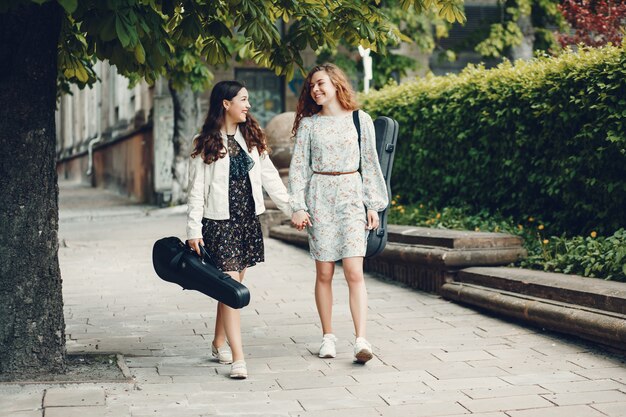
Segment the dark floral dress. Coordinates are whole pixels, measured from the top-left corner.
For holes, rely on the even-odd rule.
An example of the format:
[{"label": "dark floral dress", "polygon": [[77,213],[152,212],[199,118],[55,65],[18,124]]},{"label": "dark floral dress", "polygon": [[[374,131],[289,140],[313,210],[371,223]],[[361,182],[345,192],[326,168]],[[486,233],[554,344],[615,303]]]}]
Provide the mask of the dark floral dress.
[{"label": "dark floral dress", "polygon": [[215,220],[203,218],[202,223],[202,233],[205,247],[215,262],[218,268],[224,271],[242,271],[246,268],[264,261],[264,246],[260,222],[255,213],[255,206],[248,172],[252,167],[254,163],[250,157],[241,148],[232,135],[228,135],[228,150],[230,158],[229,185],[229,210],[230,218],[226,220]]}]

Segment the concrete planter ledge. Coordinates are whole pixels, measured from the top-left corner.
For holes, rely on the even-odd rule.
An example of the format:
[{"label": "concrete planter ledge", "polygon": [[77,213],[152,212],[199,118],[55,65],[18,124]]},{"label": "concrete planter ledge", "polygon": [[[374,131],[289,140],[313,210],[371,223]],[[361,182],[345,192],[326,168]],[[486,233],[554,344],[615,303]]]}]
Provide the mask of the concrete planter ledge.
[{"label": "concrete planter ledge", "polygon": [[[443,285],[440,290],[441,295],[445,298],[462,304],[472,306],[499,315],[558,332],[567,334],[608,346],[623,352],[626,351],[626,315],[532,296],[460,282],[450,282]],[[560,288],[554,287],[552,292],[559,292]]]},{"label": "concrete planter ledge", "polygon": [[548,329],[572,335],[626,351],[626,283],[606,281],[600,279],[531,270],[502,267],[473,267],[460,270],[453,281],[443,284],[440,292],[443,297],[463,304],[473,306]]},{"label": "concrete planter ledge", "polygon": [[539,298],[573,304],[594,309],[626,315],[626,283],[602,280],[578,276],[515,268],[502,268],[474,267],[463,269],[457,274],[455,281],[459,283],[465,283],[527,295]]},{"label": "concrete planter ledge", "polygon": [[401,243],[414,245],[429,246],[452,249],[489,249],[512,248],[520,248],[523,242],[520,237],[502,233],[463,231],[455,230],[393,225],[388,225],[387,229],[389,238],[389,242]]}]

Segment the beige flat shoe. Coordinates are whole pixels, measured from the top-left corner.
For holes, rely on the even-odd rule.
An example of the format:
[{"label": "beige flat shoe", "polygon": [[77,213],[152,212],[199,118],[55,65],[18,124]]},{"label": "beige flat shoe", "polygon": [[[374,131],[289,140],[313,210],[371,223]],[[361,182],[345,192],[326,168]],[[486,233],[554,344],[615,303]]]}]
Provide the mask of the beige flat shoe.
[{"label": "beige flat shoe", "polygon": [[243,360],[232,362],[230,374],[230,378],[235,379],[246,379],[248,376],[246,364],[247,363]]},{"label": "beige flat shoe", "polygon": [[233,360],[231,351],[227,343],[224,343],[220,348],[216,347],[213,342],[211,345],[212,349],[212,356],[218,360],[220,364],[231,364]]}]

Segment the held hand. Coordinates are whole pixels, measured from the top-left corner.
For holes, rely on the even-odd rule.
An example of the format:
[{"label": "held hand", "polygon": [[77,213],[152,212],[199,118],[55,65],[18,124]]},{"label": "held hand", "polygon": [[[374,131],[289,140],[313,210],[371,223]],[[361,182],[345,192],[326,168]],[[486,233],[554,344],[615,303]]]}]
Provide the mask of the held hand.
[{"label": "held hand", "polygon": [[293,225],[298,229],[296,230],[302,231],[304,228],[312,225],[309,213],[303,210],[298,211],[293,213],[291,221]]},{"label": "held hand", "polygon": [[202,238],[197,238],[199,239],[190,239],[188,240],[188,244],[192,250],[193,249],[199,256],[202,256],[200,251],[200,247],[198,246],[204,246],[204,243]]},{"label": "held hand", "polygon": [[374,230],[378,228],[379,226],[379,216],[377,211],[368,209],[367,212],[367,229],[370,230]]}]

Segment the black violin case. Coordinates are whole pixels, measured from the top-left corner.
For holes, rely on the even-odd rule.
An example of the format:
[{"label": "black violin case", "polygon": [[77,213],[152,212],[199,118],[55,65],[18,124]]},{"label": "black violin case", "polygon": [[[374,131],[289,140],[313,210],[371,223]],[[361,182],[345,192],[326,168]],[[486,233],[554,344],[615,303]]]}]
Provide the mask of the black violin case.
[{"label": "black violin case", "polygon": [[216,300],[236,309],[242,308],[248,305],[250,301],[250,293],[247,287],[216,267],[209,255],[202,246],[203,256],[201,257],[177,237],[166,237],[156,241],[153,247],[152,258],[155,271],[159,277],[165,281],[177,284],[186,290],[196,290]]}]

